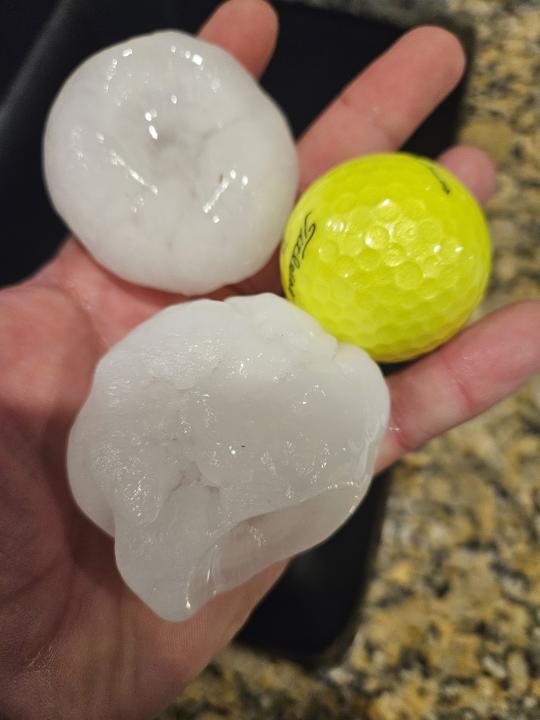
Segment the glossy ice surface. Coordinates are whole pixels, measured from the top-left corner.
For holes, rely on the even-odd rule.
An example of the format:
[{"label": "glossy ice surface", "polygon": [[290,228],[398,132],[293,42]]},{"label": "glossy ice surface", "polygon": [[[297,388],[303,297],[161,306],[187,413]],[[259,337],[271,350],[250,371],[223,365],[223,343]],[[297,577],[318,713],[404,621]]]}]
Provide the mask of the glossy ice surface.
[{"label": "glossy ice surface", "polygon": [[89,397],[71,431],[68,452],[68,469],[71,486],[79,506],[98,525],[114,536],[118,567],[127,584],[159,615],[176,621],[188,617],[215,594],[238,585],[268,565],[318,543],[343,523],[365,494],[372,475],[376,453],[389,418],[389,401],[386,385],[376,364],[360,349],[338,343],[311,317],[281,297],[266,295],[232,298],[223,303],[204,300],[169,307],[132,331],[99,362]]},{"label": "glossy ice surface", "polygon": [[425,353],[445,341],[461,327],[482,297],[489,277],[491,252],[487,226],[479,206],[465,187],[443,167],[429,160],[401,153],[362,157],[336,167],[313,184],[300,199],[289,220],[280,256],[283,286],[288,297],[319,320],[325,329],[342,341],[357,344],[379,361],[401,361]]},{"label": "glossy ice surface", "polygon": [[248,277],[264,265],[279,242],[295,196],[298,173],[296,151],[286,122],[280,110],[232,55],[185,33],[167,31],[134,38],[106,49],[84,62],[65,83],[51,110],[44,139],[44,164],[48,189],[58,212],[96,259],[119,276],[142,285],[189,294],[200,294]]}]

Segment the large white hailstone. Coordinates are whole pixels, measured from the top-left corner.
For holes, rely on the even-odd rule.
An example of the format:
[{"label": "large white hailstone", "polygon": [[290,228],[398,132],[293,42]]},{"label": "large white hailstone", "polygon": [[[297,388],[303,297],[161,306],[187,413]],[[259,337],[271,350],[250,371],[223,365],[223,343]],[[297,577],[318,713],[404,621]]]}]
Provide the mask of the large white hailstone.
[{"label": "large white hailstone", "polygon": [[115,536],[116,561],[126,584],[159,615],[170,620],[185,620],[217,593],[237,586],[267,566],[318,543],[335,531],[361,502],[372,476],[376,454],[388,421],[389,401],[386,385],[377,365],[359,348],[338,343],[311,316],[278,296],[268,294],[231,298],[224,302],[200,300],[167,308],[138,327],[108,352],[98,365],[91,391],[72,429],[68,449],[68,471],[73,494],[83,511],[105,531]]},{"label": "large white hailstone", "polygon": [[58,212],[95,258],[120,277],[150,287],[190,294],[202,294],[252,275],[265,264],[278,244],[295,196],[298,177],[297,156],[287,123],[278,107],[234,58],[220,48],[178,31],[165,31],[132,39],[102,51],[85,61],[64,84],[51,110],[44,138],[44,167],[48,190]]}]

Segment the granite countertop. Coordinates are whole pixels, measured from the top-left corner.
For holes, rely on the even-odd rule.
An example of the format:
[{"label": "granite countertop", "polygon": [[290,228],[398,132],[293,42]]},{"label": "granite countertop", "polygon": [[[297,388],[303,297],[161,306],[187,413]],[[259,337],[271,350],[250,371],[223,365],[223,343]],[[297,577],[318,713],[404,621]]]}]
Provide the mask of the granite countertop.
[{"label": "granite countertop", "polygon": [[[309,673],[286,661],[278,661],[235,646],[228,647],[162,718],[218,719],[349,720],[540,720],[540,379],[536,379],[488,413],[434,441],[396,466],[376,567],[355,640],[345,659],[335,668]],[[512,301],[540,297],[540,7],[538,0],[385,0],[311,0],[314,4],[340,6],[354,12],[356,8],[408,25],[445,15],[474,25],[478,44],[466,98],[461,139],[487,149],[499,165],[499,188],[488,209],[494,247],[494,270],[490,291],[479,315]]]}]

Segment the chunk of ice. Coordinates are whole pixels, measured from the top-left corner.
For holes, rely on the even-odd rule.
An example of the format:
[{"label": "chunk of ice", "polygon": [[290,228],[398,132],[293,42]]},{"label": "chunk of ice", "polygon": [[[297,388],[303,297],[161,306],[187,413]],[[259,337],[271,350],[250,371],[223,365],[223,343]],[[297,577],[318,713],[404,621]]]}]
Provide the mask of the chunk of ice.
[{"label": "chunk of ice", "polygon": [[388,421],[389,405],[387,387],[377,366],[361,349],[338,343],[308,314],[278,296],[266,295],[231,298],[224,302],[201,300],[169,307],[132,331],[99,362],[91,391],[71,431],[68,452],[68,469],[73,494],[86,515],[114,537],[118,567],[127,584],[158,614],[170,620],[184,620],[217,593],[236,586],[269,565],[320,542],[338,528],[362,500],[370,481],[377,451]]},{"label": "chunk of ice", "polygon": [[56,209],[93,256],[120,277],[139,284],[190,295],[202,294],[253,275],[267,262],[280,240],[297,191],[298,163],[294,143],[283,114],[242,65],[224,50],[182,32],[166,31],[138,37],[108,48],[87,59],[66,81],[51,109],[44,138],[44,164],[47,186]]}]

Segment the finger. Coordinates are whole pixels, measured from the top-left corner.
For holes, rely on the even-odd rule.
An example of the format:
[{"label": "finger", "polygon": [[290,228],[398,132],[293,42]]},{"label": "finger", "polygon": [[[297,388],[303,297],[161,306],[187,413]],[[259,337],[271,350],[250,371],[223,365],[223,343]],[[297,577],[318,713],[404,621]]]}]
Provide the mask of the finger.
[{"label": "finger", "polygon": [[442,28],[425,26],[415,29],[406,34],[356,78],[324,112],[306,132],[299,142],[299,151],[301,166],[301,190],[334,165],[361,154],[398,149],[407,138],[457,84],[463,73],[465,62],[464,52],[457,38]]},{"label": "finger", "polygon": [[416,449],[434,437],[486,410],[516,389],[532,375],[540,371],[540,346],[536,330],[540,324],[540,302],[529,301],[509,306],[490,315],[463,331],[446,345],[407,368],[389,377],[388,382],[392,400],[391,420],[379,457],[377,470],[381,470],[409,451]]},{"label": "finger", "polygon": [[277,14],[266,0],[230,0],[220,6],[202,27],[199,34],[202,39],[219,46],[226,50],[245,66],[255,77],[259,77],[266,67],[273,53],[277,38],[278,26]]},{"label": "finger", "polygon": [[457,176],[469,189],[481,203],[486,203],[496,190],[496,172],[494,164],[488,155],[481,150],[470,146],[461,145],[449,149],[439,157],[438,161]]}]

